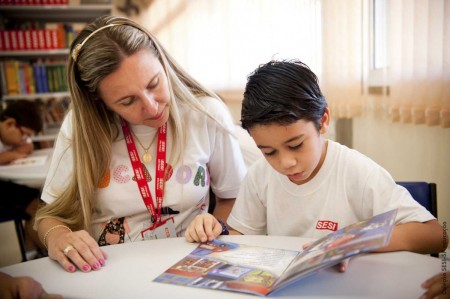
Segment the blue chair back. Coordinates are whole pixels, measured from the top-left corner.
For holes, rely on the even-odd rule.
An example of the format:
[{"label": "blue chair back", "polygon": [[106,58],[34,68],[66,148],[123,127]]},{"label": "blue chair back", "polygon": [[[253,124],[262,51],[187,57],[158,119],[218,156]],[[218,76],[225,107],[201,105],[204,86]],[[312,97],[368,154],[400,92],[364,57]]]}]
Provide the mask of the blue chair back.
[{"label": "blue chair back", "polygon": [[436,184],[434,183],[423,182],[419,181],[415,182],[407,182],[405,181],[396,183],[404,187],[409,191],[413,198],[423,206],[429,211],[437,218],[437,203]]}]

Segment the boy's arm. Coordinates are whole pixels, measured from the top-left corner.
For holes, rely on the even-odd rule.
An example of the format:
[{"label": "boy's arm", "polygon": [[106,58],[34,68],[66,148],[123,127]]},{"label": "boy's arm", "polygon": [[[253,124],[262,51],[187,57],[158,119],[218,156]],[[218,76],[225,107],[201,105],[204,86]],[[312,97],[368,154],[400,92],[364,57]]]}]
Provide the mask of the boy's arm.
[{"label": "boy's arm", "polygon": [[32,142],[28,143],[28,142],[21,145],[14,147],[13,150],[14,151],[24,154],[29,154],[33,151],[34,147],[33,143]]},{"label": "boy's arm", "polygon": [[389,245],[376,251],[378,252],[401,251],[408,251],[425,254],[439,253],[440,252],[445,251],[448,245],[448,236],[437,220],[432,220],[424,223],[414,222],[396,225],[393,229]]},{"label": "boy's arm", "polygon": [[221,221],[226,221],[226,220],[231,212],[232,209],[235,201],[235,198],[229,198],[225,199],[216,197],[216,206],[214,210],[213,215],[217,218],[223,220]]},{"label": "boy's arm", "polygon": [[13,161],[17,159],[26,157],[27,155],[27,154],[14,151],[8,151],[0,153],[0,165],[4,165],[8,164]]}]

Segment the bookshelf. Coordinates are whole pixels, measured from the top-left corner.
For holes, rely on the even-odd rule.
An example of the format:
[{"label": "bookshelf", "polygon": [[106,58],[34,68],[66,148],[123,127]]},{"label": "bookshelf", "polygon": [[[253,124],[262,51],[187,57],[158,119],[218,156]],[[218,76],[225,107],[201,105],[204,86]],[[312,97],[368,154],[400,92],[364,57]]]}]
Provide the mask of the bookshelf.
[{"label": "bookshelf", "polygon": [[[108,3],[96,4],[74,4],[63,2],[67,0],[0,0],[0,109],[6,107],[9,102],[21,99],[40,102],[42,108],[44,123],[44,129],[42,133],[34,138],[34,142],[52,141],[56,136],[70,100],[70,95],[67,90],[66,73],[66,61],[69,54],[69,45],[78,32],[85,24],[102,15],[112,14],[112,4]],[[53,3],[51,5],[43,3]]]}]

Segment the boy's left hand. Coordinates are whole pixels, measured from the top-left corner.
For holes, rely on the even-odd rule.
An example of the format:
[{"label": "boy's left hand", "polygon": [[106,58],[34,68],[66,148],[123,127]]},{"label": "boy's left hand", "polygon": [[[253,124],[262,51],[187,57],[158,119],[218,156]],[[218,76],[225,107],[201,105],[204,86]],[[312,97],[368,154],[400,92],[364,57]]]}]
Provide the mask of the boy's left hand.
[{"label": "boy's left hand", "polygon": [[[340,272],[345,272],[347,270],[350,259],[351,258],[347,258],[337,265],[339,273]],[[302,245],[303,250],[307,249],[312,243],[313,242],[310,242]]]},{"label": "boy's left hand", "polygon": [[222,226],[216,218],[212,215],[208,213],[197,215],[188,227],[185,233],[185,237],[188,242],[204,242],[213,240],[222,233]]}]

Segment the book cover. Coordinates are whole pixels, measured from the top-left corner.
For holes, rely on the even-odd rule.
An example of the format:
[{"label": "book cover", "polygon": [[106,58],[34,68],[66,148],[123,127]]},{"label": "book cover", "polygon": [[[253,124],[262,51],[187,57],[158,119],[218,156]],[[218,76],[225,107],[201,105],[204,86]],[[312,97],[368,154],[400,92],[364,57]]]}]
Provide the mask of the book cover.
[{"label": "book cover", "polygon": [[320,270],[337,264],[350,257],[358,255],[388,245],[397,212],[395,209],[348,226],[327,235],[311,244],[307,249],[300,251],[279,249],[226,242],[218,239],[205,243],[201,243],[188,255],[153,280],[156,282],[194,287],[246,293],[262,296],[266,296],[275,291],[305,276]]}]

